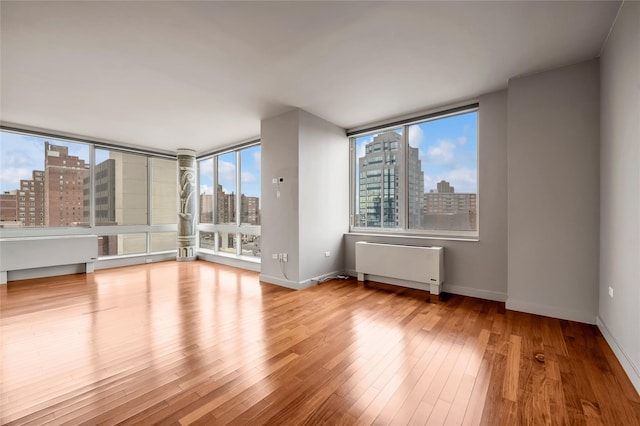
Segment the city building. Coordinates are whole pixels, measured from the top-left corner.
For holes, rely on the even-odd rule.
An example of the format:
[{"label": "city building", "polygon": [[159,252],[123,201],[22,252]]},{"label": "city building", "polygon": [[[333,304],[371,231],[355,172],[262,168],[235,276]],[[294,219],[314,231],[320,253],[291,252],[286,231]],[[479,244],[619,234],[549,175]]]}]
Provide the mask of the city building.
[{"label": "city building", "polygon": [[422,196],[424,189],[424,174],[421,169],[421,162],[417,148],[405,146],[402,142],[402,136],[395,132],[385,132],[375,136],[372,141],[365,146],[365,154],[358,159],[359,189],[359,226],[392,228],[400,226],[403,219],[397,214],[399,205],[402,201],[404,191],[400,163],[404,157],[404,152],[408,148],[408,173],[411,177],[408,192],[409,222],[419,227],[421,221],[422,207]]},{"label": "city building", "polygon": [[213,195],[211,194],[202,193],[200,196],[200,223],[213,223]]},{"label": "city building", "polygon": [[260,201],[259,197],[244,196],[244,193],[241,197],[241,224],[256,225],[260,225]]},{"label": "city building", "polygon": [[437,183],[437,189],[424,194],[423,224],[425,229],[446,230],[474,231],[477,230],[477,194],[473,193],[456,193],[454,187],[448,182],[443,180]]},{"label": "city building", "polygon": [[[83,199],[84,193],[84,180],[88,173],[88,164],[76,156],[69,155],[68,147],[53,145],[47,142],[45,148],[44,193],[44,225],[48,227],[82,226],[88,224],[88,216],[85,216]],[[37,186],[38,182],[34,173],[34,178],[37,192]]]},{"label": "city building", "polygon": [[20,222],[18,219],[18,190],[13,190],[11,191],[6,191],[0,195],[0,226],[4,227],[9,226],[19,226]]}]

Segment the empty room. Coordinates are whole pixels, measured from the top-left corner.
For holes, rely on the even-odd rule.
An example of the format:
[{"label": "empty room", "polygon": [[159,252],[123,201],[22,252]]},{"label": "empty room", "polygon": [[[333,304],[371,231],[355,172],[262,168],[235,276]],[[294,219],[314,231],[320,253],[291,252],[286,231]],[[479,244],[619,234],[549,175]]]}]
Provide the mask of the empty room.
[{"label": "empty room", "polygon": [[640,425],[640,1],[11,1],[1,0],[0,13],[0,425],[192,424],[353,425]]}]

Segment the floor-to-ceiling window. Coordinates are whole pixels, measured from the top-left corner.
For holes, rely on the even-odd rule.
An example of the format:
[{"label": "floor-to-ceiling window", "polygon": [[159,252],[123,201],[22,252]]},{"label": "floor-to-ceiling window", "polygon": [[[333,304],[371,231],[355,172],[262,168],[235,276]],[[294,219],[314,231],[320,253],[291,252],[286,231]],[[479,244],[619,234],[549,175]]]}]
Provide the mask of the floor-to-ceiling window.
[{"label": "floor-to-ceiling window", "polygon": [[176,246],[177,200],[176,179],[176,161],[173,156],[140,151],[59,137],[45,136],[41,134],[3,129],[0,133],[0,227],[4,236],[23,237],[43,235],[98,234],[98,257],[136,255],[174,250]]},{"label": "floor-to-ceiling window", "polygon": [[260,146],[257,142],[240,148],[199,158],[199,202],[200,206],[199,247],[201,251],[252,259],[260,259]]}]

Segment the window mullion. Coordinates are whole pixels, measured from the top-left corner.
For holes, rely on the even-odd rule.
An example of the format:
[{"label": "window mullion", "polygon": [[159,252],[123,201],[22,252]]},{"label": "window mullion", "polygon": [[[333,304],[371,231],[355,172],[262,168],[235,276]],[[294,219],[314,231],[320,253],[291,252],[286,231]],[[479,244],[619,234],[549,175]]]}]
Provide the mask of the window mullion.
[{"label": "window mullion", "polygon": [[241,224],[241,200],[242,196],[241,179],[241,154],[240,150],[235,151],[236,159],[236,195],[235,199],[236,221],[236,255],[240,255],[241,253],[240,228]]}]

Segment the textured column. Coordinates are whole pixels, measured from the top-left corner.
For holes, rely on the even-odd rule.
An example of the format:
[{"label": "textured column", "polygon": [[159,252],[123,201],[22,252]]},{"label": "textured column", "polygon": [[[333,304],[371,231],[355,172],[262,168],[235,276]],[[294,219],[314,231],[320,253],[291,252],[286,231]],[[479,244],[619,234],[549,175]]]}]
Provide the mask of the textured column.
[{"label": "textured column", "polygon": [[180,204],[180,208],[178,213],[177,256],[177,261],[187,261],[195,259],[196,247],[196,169],[195,151],[187,149],[179,149],[177,157],[178,161],[178,187]]}]

